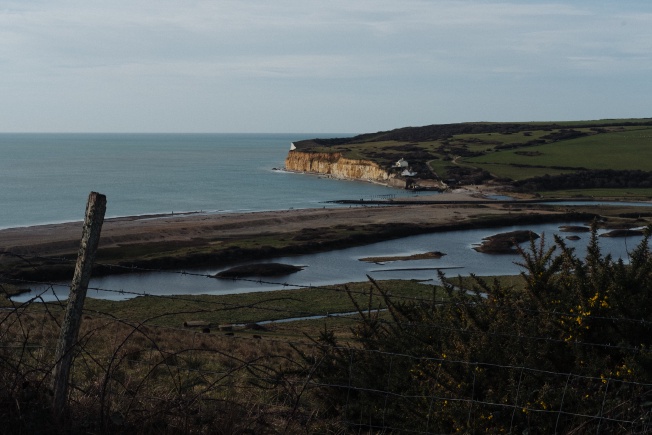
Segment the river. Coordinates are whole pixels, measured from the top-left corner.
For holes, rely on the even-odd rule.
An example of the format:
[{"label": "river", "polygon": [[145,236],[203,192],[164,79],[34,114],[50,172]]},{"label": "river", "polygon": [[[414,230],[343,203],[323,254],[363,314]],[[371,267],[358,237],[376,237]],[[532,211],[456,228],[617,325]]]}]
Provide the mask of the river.
[{"label": "river", "polygon": [[[521,259],[517,254],[495,255],[480,253],[472,249],[474,245],[479,244],[483,238],[501,232],[529,229],[545,237],[547,246],[552,243],[554,233],[564,237],[575,233],[559,232],[559,226],[566,224],[578,224],[576,221],[562,224],[557,223],[485,229],[478,229],[426,234],[322,253],[270,259],[265,261],[306,266],[301,272],[279,278],[265,279],[264,283],[255,278],[244,280],[216,279],[210,276],[226,268],[209,268],[181,271],[159,271],[107,276],[92,279],[88,296],[101,299],[122,300],[141,294],[161,295],[228,294],[312,286],[320,286],[367,280],[367,274],[377,280],[390,279],[416,279],[434,283],[438,282],[436,269],[442,269],[447,276],[468,275],[472,273],[480,276],[518,274],[523,269],[515,263]],[[616,258],[627,259],[627,253],[640,243],[642,236],[621,238],[600,237],[600,247]],[[401,261],[379,264],[363,262],[360,258],[372,256],[403,256],[430,251],[440,251],[447,255],[439,259]],[[40,293],[46,301],[66,297],[69,288],[65,282],[50,287],[45,286],[35,287],[32,292],[13,298],[18,302],[23,302]],[[575,249],[579,256],[584,256],[589,233],[577,233],[581,239],[577,241],[566,240],[567,244]]]}]

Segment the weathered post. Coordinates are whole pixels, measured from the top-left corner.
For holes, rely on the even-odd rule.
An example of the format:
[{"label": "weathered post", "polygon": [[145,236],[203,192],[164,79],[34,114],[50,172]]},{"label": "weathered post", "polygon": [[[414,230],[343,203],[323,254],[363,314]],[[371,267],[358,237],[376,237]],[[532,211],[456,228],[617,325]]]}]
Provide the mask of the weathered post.
[{"label": "weathered post", "polygon": [[68,382],[74,347],[77,341],[79,328],[81,321],[83,307],[91,274],[92,267],[99,241],[106,208],[106,196],[95,192],[91,192],[88,199],[80,246],[74,274],[70,289],[67,306],[56,350],[52,382],[53,398],[53,411],[56,416],[61,416],[67,403]]}]

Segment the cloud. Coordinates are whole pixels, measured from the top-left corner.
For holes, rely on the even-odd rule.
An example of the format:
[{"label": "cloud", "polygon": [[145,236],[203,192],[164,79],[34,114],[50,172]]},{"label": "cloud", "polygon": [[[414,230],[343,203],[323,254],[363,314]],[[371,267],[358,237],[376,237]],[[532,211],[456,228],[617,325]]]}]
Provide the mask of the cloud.
[{"label": "cloud", "polygon": [[[600,36],[610,27],[590,28],[596,15],[588,10],[561,4],[453,1],[332,1],[318,6],[311,2],[281,0],[274,2],[251,1],[183,2],[161,1],[96,3],[76,1],[29,4],[0,17],[0,26],[3,30],[2,52],[23,61],[52,67],[139,63],[157,65],[178,62],[181,67],[185,64],[214,62],[216,71],[230,70],[240,74],[247,63],[254,72],[258,58],[261,71],[285,70],[285,75],[294,76],[298,70],[321,77],[310,65],[317,58],[331,57],[336,60],[356,56],[367,62],[376,58],[378,68],[387,68],[384,59],[392,57],[405,62],[405,55],[438,57],[443,66],[457,62],[460,69],[467,69],[474,59],[479,59],[475,68],[496,59],[501,62],[512,53],[548,54],[580,52],[585,39],[600,44],[605,38]],[[352,74],[357,75],[360,68],[351,68]],[[232,69],[222,67],[232,61]],[[304,68],[296,63],[303,58]]]},{"label": "cloud", "polygon": [[[612,82],[617,78],[635,76],[652,69],[652,6],[637,1],[609,2],[498,1],[486,0],[333,0],[324,3],[301,0],[187,0],[156,0],[99,2],[84,0],[45,0],[25,2],[4,2],[0,8],[0,88],[5,104],[24,108],[25,114],[38,105],[51,108],[62,95],[51,89],[65,89],[69,101],[82,101],[84,107],[92,106],[93,96],[123,98],[142,88],[155,105],[161,99],[181,101],[201,89],[208,93],[227,93],[234,98],[258,99],[252,88],[283,100],[290,92],[299,94],[298,101],[331,94],[340,96],[344,88],[353,100],[389,90],[408,95],[441,95],[445,86],[463,91],[473,81],[493,86],[512,81],[536,84],[554,81],[556,87],[566,78],[593,76]],[[33,108],[22,102],[29,93]],[[19,116],[6,109],[7,116]]]}]

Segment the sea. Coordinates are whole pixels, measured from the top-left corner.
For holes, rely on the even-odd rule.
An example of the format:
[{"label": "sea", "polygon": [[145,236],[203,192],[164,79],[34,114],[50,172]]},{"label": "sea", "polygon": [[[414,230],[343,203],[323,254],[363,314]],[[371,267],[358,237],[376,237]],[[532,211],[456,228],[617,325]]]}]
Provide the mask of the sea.
[{"label": "sea", "polygon": [[291,142],[316,137],[348,137],[352,134],[324,134],[304,133],[282,134],[189,134],[11,133],[1,133],[0,138],[0,229],[83,220],[88,193],[95,191],[107,195],[107,218],[125,216],[190,212],[220,213],[326,207],[338,206],[328,201],[344,199],[372,199],[388,195],[412,195],[407,192],[367,182],[336,180],[321,176],[293,173],[282,171]]},{"label": "sea", "polygon": [[[0,134],[0,229],[83,220],[87,198],[91,190],[107,195],[107,217],[180,213],[186,212],[221,213],[327,207],[338,207],[332,201],[343,199],[375,199],[388,196],[413,196],[411,192],[366,182],[337,180],[321,176],[281,171],[291,142],[307,138],[351,136],[343,134],[6,134]],[[436,280],[435,268],[451,269],[452,274],[474,274],[519,273],[515,256],[491,256],[475,252],[472,247],[497,229],[475,229],[423,235],[330,252],[272,260],[306,266],[301,272],[283,278],[283,283],[269,283],[265,286],[258,282],[206,279],[223,268],[216,268],[197,271],[199,275],[162,272],[140,273],[94,278],[90,286],[96,289],[93,297],[121,299],[138,294],[221,294],[272,290],[288,286],[322,285],[353,281],[365,281],[369,275],[379,279],[407,279]],[[435,249],[448,254],[440,260],[402,262],[400,266],[383,266],[359,261],[361,257],[383,255],[407,255]],[[69,283],[60,283],[52,287],[34,288],[34,292],[18,297],[27,300],[37,294],[49,301],[66,297]],[[607,252],[624,259],[640,239],[636,238],[605,240]],[[501,230],[530,229],[550,237],[557,232],[557,224],[507,228]],[[576,243],[579,250],[586,245],[587,237]]]}]

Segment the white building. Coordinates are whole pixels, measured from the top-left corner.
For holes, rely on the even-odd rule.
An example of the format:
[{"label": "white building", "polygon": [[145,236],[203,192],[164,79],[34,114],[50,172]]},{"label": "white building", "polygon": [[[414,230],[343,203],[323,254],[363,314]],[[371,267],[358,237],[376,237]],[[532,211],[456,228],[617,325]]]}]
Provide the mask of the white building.
[{"label": "white building", "polygon": [[401,174],[401,176],[408,177],[413,177],[417,175],[417,172],[410,171],[409,169],[405,169]]},{"label": "white building", "polygon": [[402,158],[395,163],[395,167],[400,168],[407,168],[408,166],[408,162]]}]

